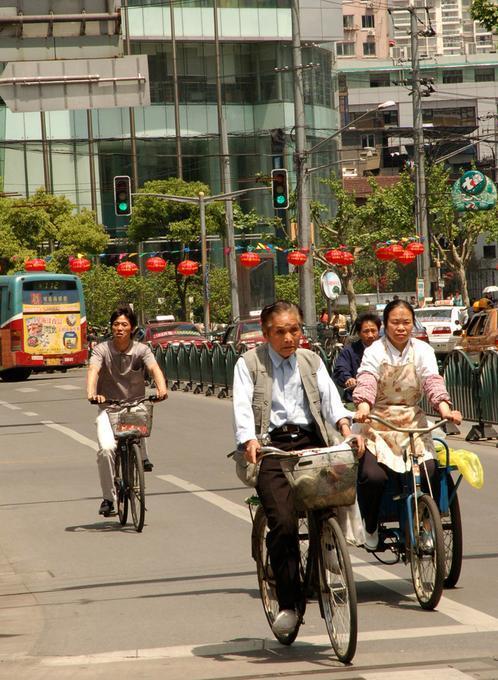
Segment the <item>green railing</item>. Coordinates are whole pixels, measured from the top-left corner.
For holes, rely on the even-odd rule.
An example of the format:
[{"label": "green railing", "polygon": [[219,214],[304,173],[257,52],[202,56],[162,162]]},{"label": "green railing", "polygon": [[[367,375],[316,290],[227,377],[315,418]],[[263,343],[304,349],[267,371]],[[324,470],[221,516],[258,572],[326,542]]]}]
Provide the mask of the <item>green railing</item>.
[{"label": "green railing", "polygon": [[[475,363],[461,350],[457,349],[452,352],[445,361],[442,371],[454,408],[461,411],[465,420],[469,420],[475,423],[467,436],[467,441],[475,441],[485,438],[491,439],[498,438],[498,433],[492,425],[498,423],[498,352],[493,349],[486,351],[480,364]],[[224,345],[216,342],[211,345],[206,344],[199,348],[188,344],[170,345],[164,349],[155,349],[156,359],[167,378],[170,389],[177,390],[192,391],[197,394],[214,395],[224,399],[231,394],[235,364],[247,349],[243,346],[238,353],[232,344]],[[311,347],[322,359],[330,375],[332,375],[337,357],[342,347],[333,348],[331,352],[326,352],[319,342]],[[436,416],[425,398],[421,404],[426,412]]]}]

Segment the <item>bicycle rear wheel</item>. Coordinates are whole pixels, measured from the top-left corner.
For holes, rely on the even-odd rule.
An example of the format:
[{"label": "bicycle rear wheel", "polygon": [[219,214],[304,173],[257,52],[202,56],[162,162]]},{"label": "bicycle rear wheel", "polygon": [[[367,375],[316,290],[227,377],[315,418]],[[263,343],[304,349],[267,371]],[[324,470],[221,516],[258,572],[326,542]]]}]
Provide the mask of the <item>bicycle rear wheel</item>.
[{"label": "bicycle rear wheel", "polygon": [[[277,598],[275,580],[271,566],[266,544],[266,538],[268,531],[267,521],[264,509],[260,506],[256,511],[254,519],[252,535],[252,554],[256,562],[258,583],[263,607],[266,617],[271,628],[279,612],[279,606]],[[306,583],[306,573],[308,562],[308,554],[309,540],[307,519],[304,515],[298,519],[299,543],[301,558],[301,582]],[[288,635],[280,635],[272,631],[276,638],[281,644],[288,645],[292,644],[296,638],[304,615],[306,600],[303,596],[298,619],[295,629]]]},{"label": "bicycle rear wheel", "polygon": [[463,533],[460,509],[458,497],[455,491],[455,484],[449,472],[447,476],[448,494],[449,499],[454,494],[453,500],[449,506],[449,515],[441,518],[442,522],[445,553],[445,573],[444,588],[453,588],[459,580],[462,565],[463,549]]},{"label": "bicycle rear wheel", "polygon": [[128,499],[127,490],[128,486],[127,473],[127,466],[121,455],[120,451],[117,451],[115,459],[115,485],[117,509],[120,523],[124,526],[127,522],[128,510]]},{"label": "bicycle rear wheel", "polygon": [[325,622],[332,646],[339,660],[344,663],[349,663],[354,656],[356,650],[358,625],[357,618],[357,597],[353,574],[346,541],[339,525],[335,517],[324,520],[317,520],[317,527],[319,543],[319,558],[318,562],[319,592],[321,612]]},{"label": "bicycle rear wheel", "polygon": [[437,606],[442,594],[445,575],[445,553],[443,531],[439,510],[434,500],[429,495],[425,494],[418,499],[418,525],[417,525],[414,504],[412,510],[415,545],[410,545],[410,556],[412,579],[417,599],[423,609],[432,610]]},{"label": "bicycle rear wheel", "polygon": [[144,526],[145,512],[145,489],[144,474],[140,448],[138,444],[131,443],[129,453],[129,475],[128,480],[129,484],[128,489],[131,512],[134,526],[137,532],[141,532]]}]

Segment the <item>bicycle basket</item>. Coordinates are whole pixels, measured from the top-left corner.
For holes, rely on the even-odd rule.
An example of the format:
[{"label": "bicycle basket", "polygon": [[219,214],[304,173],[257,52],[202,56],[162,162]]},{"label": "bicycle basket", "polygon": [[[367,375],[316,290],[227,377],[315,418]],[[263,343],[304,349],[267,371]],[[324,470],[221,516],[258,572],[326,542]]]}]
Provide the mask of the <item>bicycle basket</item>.
[{"label": "bicycle basket", "polygon": [[132,435],[138,437],[149,437],[151,432],[153,407],[152,403],[148,402],[144,402],[136,406],[125,407],[116,413],[116,419],[113,428],[115,436],[120,437]]},{"label": "bicycle basket", "polygon": [[353,505],[356,499],[356,485],[358,464],[351,449],[341,445],[327,449],[306,450],[301,452],[299,458],[283,459],[281,465],[286,477],[294,492],[296,503],[298,509],[316,510],[331,507]]}]

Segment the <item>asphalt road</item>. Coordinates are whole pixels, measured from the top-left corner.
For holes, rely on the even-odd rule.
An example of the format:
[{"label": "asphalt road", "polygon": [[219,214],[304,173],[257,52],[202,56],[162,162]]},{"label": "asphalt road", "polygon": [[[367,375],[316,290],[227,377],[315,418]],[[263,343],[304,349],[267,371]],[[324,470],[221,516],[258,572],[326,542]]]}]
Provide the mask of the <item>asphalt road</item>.
[{"label": "asphalt road", "polygon": [[[496,490],[498,452],[493,441],[464,447],[479,452],[485,471],[485,487],[478,491],[462,483],[460,495],[464,525],[464,560],[462,576],[457,588],[446,592],[436,612],[424,612],[413,598],[409,566],[383,566],[361,549],[352,551],[359,602],[359,644],[353,666],[345,668],[334,659],[316,602],[310,605],[297,642],[289,649],[274,642],[260,604],[253,561],[250,556],[250,518],[243,502],[249,491],[241,486],[225,456],[232,446],[231,402],[176,392],[156,407],[150,449],[155,468],[147,477],[147,516],[143,534],[121,527],[116,518],[104,519],[96,514],[101,500],[95,461],[95,408],[86,403],[82,370],[63,375],[41,375],[23,383],[0,385],[0,678],[124,678],[211,680],[220,678],[328,677],[372,680],[498,678],[498,517]],[[463,442],[452,437],[454,447]]]}]

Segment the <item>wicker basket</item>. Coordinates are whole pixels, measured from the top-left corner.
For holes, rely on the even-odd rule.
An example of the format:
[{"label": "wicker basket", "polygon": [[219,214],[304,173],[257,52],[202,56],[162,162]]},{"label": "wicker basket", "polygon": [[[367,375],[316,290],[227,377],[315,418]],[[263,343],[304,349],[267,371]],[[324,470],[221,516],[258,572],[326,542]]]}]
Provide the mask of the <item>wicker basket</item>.
[{"label": "wicker basket", "polygon": [[152,424],[153,405],[149,402],[144,402],[136,406],[125,407],[115,413],[115,421],[113,425],[113,430],[116,437],[132,436],[141,437],[149,437],[151,432]]},{"label": "wicker basket", "polygon": [[323,449],[302,451],[299,458],[285,459],[281,461],[282,468],[294,492],[297,507],[301,509],[314,510],[339,506],[348,506],[355,503],[358,464],[351,449],[342,447],[332,447],[325,451]]}]

